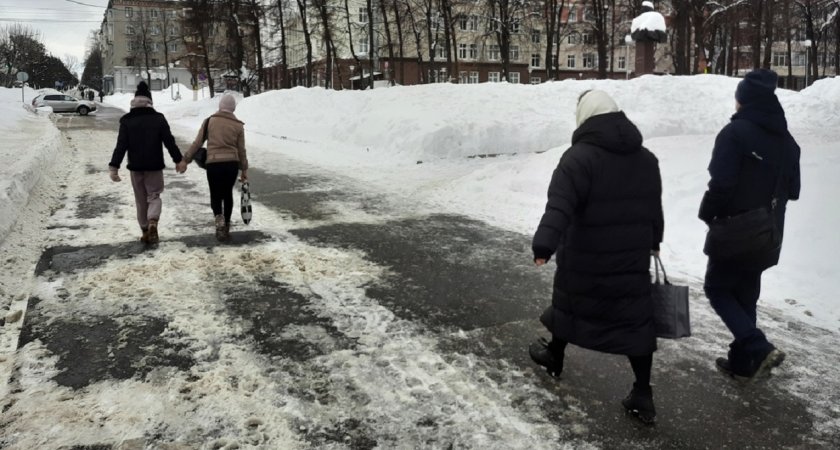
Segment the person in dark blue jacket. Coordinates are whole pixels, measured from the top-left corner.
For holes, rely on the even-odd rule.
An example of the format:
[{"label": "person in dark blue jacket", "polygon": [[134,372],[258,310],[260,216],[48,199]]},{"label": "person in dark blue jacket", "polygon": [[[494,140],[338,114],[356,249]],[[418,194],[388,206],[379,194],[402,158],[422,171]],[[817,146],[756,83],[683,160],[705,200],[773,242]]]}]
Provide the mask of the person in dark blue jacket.
[{"label": "person in dark blue jacket", "polygon": [[[717,218],[725,218],[775,203],[773,210],[779,232],[783,234],[787,200],[798,200],[800,192],[800,148],[788,130],[783,108],[774,92],[777,84],[777,75],[770,70],[761,69],[749,72],[738,85],[735,94],[737,112],[717,136],[708,170],[711,178],[701,203],[699,216],[706,224]],[[717,358],[716,366],[723,373],[743,380],[765,375],[783,362],[785,354],[768,341],[765,335],[757,326],[757,304],[760,294],[761,276],[764,270],[779,263],[780,248],[741,259],[736,263],[709,258],[705,277],[704,290],[712,306],[734,336],[727,358]]]},{"label": "person in dark blue jacket", "polygon": [[141,81],[138,85],[129,113],[121,117],[118,138],[109,166],[110,179],[115,182],[121,181],[118,171],[126,154],[128,154],[128,163],[127,167],[130,172],[135,201],[138,222],[142,232],[141,241],[148,244],[154,244],[159,241],[158,226],[162,205],[160,196],[164,189],[163,170],[165,166],[162,146],[165,145],[172,159],[177,165],[177,171],[182,174],[186,169],[186,164],[171,132],[168,122],[162,114],[154,110],[150,91],[148,85]]},{"label": "person in dark blue jacket", "polygon": [[551,342],[535,342],[529,348],[530,357],[554,376],[559,376],[563,369],[565,346],[571,344],[597,351],[628,356],[636,380],[630,393],[621,404],[644,423],[654,423],[656,414],[650,382],[653,356],[657,346],[654,324],[649,272],[651,253],[659,251],[664,229],[661,176],[657,158],[643,146],[642,135],[606,92],[592,89],[581,96],[577,106],[577,128],[572,135],[572,145],[562,156],[550,182],[545,212],[533,237],[532,248],[536,266],[542,266],[555,254],[557,263],[551,303],[539,319],[552,335]]}]

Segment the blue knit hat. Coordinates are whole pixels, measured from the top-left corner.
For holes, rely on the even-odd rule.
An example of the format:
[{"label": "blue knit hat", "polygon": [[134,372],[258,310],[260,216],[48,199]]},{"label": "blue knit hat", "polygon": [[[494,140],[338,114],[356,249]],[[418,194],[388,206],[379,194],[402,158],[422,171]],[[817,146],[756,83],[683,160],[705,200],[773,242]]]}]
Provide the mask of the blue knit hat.
[{"label": "blue knit hat", "polygon": [[774,91],[777,85],[778,77],[776,73],[770,70],[764,69],[757,69],[746,74],[744,78],[738,85],[735,93],[735,97],[738,102],[743,105],[769,97],[774,96]]}]

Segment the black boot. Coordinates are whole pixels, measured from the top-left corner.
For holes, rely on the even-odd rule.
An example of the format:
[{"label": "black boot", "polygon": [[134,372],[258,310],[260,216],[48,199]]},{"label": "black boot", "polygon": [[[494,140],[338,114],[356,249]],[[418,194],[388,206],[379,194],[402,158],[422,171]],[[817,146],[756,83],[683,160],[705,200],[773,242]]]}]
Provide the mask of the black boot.
[{"label": "black boot", "polygon": [[634,386],[630,393],[622,402],[622,404],[626,410],[643,423],[647,425],[651,425],[655,423],[656,412],[653,401],[652,390],[651,386],[639,386],[634,382]]},{"label": "black boot", "polygon": [[564,348],[560,348],[553,342],[547,342],[544,338],[540,338],[529,346],[529,355],[534,362],[546,368],[547,372],[554,377],[559,377],[563,370],[564,352]]}]

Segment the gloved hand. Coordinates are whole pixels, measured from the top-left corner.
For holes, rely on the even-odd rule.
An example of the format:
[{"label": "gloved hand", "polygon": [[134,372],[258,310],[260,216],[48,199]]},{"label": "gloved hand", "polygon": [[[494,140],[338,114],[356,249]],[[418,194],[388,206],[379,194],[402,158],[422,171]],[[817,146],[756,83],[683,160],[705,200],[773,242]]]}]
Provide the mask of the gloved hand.
[{"label": "gloved hand", "polygon": [[109,167],[109,173],[110,179],[114,182],[119,182],[122,180],[121,179],[118,173],[118,169],[113,167]]}]

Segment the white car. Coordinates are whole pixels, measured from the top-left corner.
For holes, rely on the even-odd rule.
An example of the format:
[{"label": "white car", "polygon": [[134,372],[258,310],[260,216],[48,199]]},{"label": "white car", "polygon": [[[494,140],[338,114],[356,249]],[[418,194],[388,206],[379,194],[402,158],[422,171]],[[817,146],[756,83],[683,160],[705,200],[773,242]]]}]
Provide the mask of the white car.
[{"label": "white car", "polygon": [[39,107],[48,106],[52,108],[53,112],[75,112],[83,116],[87,115],[89,112],[96,111],[97,108],[95,103],[87,100],[80,100],[74,97],[64,94],[51,93],[49,94],[43,94],[36,97],[32,100],[32,107]]}]

